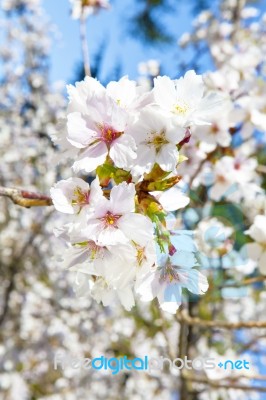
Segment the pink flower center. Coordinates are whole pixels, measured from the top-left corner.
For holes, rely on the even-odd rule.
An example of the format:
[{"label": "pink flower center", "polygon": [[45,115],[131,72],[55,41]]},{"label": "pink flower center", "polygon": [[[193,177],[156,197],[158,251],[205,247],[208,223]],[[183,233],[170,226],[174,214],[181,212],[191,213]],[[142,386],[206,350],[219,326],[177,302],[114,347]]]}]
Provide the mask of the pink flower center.
[{"label": "pink flower center", "polygon": [[77,205],[81,206],[84,205],[89,204],[90,191],[83,191],[78,185],[74,190],[73,194],[72,205]]},{"label": "pink flower center", "polygon": [[119,132],[114,129],[110,126],[106,124],[100,126],[99,127],[101,134],[101,140],[108,144],[112,143],[112,142],[122,135],[123,132]]},{"label": "pink flower center", "polygon": [[87,246],[90,252],[90,260],[93,260],[97,258],[101,258],[103,255],[104,247],[100,246],[99,246],[93,241],[89,240],[87,243]]},{"label": "pink flower center", "polygon": [[166,265],[163,266],[161,271],[159,280],[161,283],[166,282],[169,284],[173,282],[180,282],[180,278],[175,268],[170,262],[171,261],[167,261]]},{"label": "pink flower center", "polygon": [[240,170],[241,168],[241,163],[239,161],[235,161],[234,166],[234,167],[236,170]]},{"label": "pink flower center", "polygon": [[115,227],[117,226],[117,222],[121,216],[122,215],[115,215],[108,211],[104,217],[100,219],[105,223],[105,227],[107,227],[111,226]]},{"label": "pink flower center", "polygon": [[134,242],[135,249],[136,247],[137,255],[136,254],[137,261],[139,266],[141,266],[146,259],[147,261],[147,258],[145,252],[145,247],[141,247],[141,246],[135,243]]}]

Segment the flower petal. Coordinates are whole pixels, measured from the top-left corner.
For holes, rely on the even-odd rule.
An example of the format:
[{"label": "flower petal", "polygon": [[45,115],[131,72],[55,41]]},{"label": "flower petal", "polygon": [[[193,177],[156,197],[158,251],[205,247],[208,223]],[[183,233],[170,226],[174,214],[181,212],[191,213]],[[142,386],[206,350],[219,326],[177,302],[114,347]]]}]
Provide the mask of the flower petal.
[{"label": "flower petal", "polygon": [[140,214],[136,213],[132,213],[123,216],[119,219],[118,223],[118,227],[124,232],[128,239],[132,240],[138,244],[145,245],[153,236],[154,229],[151,221],[146,217]]},{"label": "flower petal", "polygon": [[111,191],[110,198],[110,208],[114,214],[122,215],[123,214],[130,213],[135,211],[135,193],[136,195],[135,187],[133,183],[127,184],[124,182],[114,187],[113,187]]},{"label": "flower petal", "polygon": [[79,112],[75,112],[70,114],[67,116],[67,129],[68,133],[67,136],[67,140],[74,146],[78,148],[83,148],[87,146],[93,141],[94,141],[97,136],[97,132],[93,130],[88,128],[85,120]]},{"label": "flower petal", "polygon": [[204,294],[207,290],[209,286],[207,279],[204,275],[197,270],[195,269],[180,269],[179,271],[178,269],[178,274],[181,281],[182,286],[185,287],[191,292],[195,294]]},{"label": "flower petal", "polygon": [[99,142],[91,146],[82,153],[80,155],[78,160],[74,162],[73,167],[74,172],[76,172],[83,171],[88,173],[91,172],[104,163],[108,152],[106,144],[102,142]]},{"label": "flower petal", "polygon": [[117,167],[122,168],[130,168],[131,165],[133,161],[137,156],[135,151],[136,149],[136,145],[134,139],[129,135],[123,134],[111,144],[110,151],[109,153],[111,158],[114,162]]},{"label": "flower petal", "polygon": [[156,156],[156,161],[164,171],[175,171],[178,160],[179,153],[175,145],[169,143],[163,146],[162,147]]}]

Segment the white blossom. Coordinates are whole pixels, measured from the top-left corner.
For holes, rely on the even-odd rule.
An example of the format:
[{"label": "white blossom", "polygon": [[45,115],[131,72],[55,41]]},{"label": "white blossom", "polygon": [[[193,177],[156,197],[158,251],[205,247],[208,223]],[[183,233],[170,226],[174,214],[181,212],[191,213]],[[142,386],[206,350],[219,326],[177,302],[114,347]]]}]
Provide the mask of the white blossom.
[{"label": "white blossom", "polygon": [[99,201],[103,200],[103,194],[97,177],[90,185],[82,179],[78,178],[69,178],[69,179],[60,181],[56,183],[50,191],[54,206],[58,211],[69,214],[75,214],[80,213],[81,209],[95,207]]},{"label": "white blossom", "polygon": [[128,168],[136,156],[135,151],[135,143],[131,136],[124,133],[128,123],[128,113],[123,109],[111,98],[100,92],[91,98],[89,104],[87,99],[86,113],[74,112],[69,113],[67,125],[68,133],[67,139],[73,146],[81,149],[79,155],[78,160],[74,162],[73,167],[75,172],[82,170],[88,172],[92,171],[105,162],[107,155],[112,159],[117,167]]},{"label": "white blossom", "polygon": [[221,94],[214,92],[204,93],[204,84],[201,76],[192,71],[189,71],[182,77],[177,80],[172,80],[166,76],[154,78],[154,94],[155,102],[165,111],[167,116],[172,118],[173,120],[178,126],[185,127],[192,125],[202,125],[209,124],[210,117],[216,112],[223,109],[225,103],[225,97]]},{"label": "white blossom", "polygon": [[253,243],[248,243],[245,248],[249,257],[258,263],[258,266],[261,273],[265,275],[266,273],[266,215],[257,215],[254,220],[254,222],[251,226],[246,232],[254,241]]},{"label": "white blossom", "polygon": [[87,225],[84,231],[86,235],[96,238],[97,242],[104,245],[122,243],[127,243],[130,239],[137,242],[142,239],[152,238],[153,232],[153,226],[150,220],[146,217],[135,212],[135,189],[134,184],[127,184],[124,182],[112,188],[110,195],[110,200],[104,199],[98,204],[98,206],[93,215],[88,218]]},{"label": "white blossom", "polygon": [[135,140],[137,147],[137,156],[134,162],[133,173],[139,173],[150,172],[156,162],[164,171],[176,171],[176,167],[178,160],[179,153],[177,149],[177,144],[185,137],[185,129],[172,125],[170,121],[155,108],[147,107],[141,112],[138,121],[127,131]]},{"label": "white blossom", "polygon": [[[180,249],[176,246],[180,246],[182,242],[178,236],[176,240],[172,239],[172,243],[175,247],[175,251],[173,255],[160,254],[159,265],[157,269],[149,272],[137,286],[136,291],[140,296],[142,301],[149,301],[156,297],[157,298],[162,309],[174,314],[181,304],[182,300],[182,288],[186,288],[193,293],[198,294],[204,294],[208,288],[207,278],[197,270],[193,268],[197,265],[195,256],[191,248],[191,238],[183,236],[183,237],[183,244],[185,241],[185,246]],[[182,250],[186,248],[191,251]]]}]

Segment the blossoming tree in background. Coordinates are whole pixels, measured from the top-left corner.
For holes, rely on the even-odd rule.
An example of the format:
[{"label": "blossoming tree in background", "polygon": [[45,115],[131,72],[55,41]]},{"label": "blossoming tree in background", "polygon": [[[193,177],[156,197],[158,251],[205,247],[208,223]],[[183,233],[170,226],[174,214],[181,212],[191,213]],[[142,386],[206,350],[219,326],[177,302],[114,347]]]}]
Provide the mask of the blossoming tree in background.
[{"label": "blossoming tree in background", "polygon": [[[105,1],[72,1],[72,17],[80,20],[85,79],[68,87],[68,105],[58,87],[50,88],[47,84],[49,44],[39,0],[4,0],[6,46],[1,47],[2,77],[0,195],[10,198],[16,205],[1,199],[1,274],[4,282],[1,291],[1,337],[0,386],[7,399],[107,398],[210,399],[260,399],[266,391],[259,358],[265,344],[265,244],[266,240],[265,153],[266,108],[265,101],[265,17],[242,1],[223,1],[219,10],[202,12],[193,22],[193,30],[180,39],[181,48],[191,47],[196,55],[187,66],[176,66],[181,70],[177,79],[159,75],[160,68],[153,60],[139,67],[146,74],[137,83],[125,77],[108,83],[106,87],[90,76],[90,64],[86,38],[86,18],[110,4]],[[218,363],[215,370],[155,371],[153,375],[130,373],[116,376],[72,369],[53,370],[53,358],[58,351],[72,357],[120,356],[125,355],[179,358],[213,357]],[[235,360],[246,357],[254,368],[234,375],[218,366],[219,361]],[[201,75],[196,72],[203,54],[214,67]]]}]

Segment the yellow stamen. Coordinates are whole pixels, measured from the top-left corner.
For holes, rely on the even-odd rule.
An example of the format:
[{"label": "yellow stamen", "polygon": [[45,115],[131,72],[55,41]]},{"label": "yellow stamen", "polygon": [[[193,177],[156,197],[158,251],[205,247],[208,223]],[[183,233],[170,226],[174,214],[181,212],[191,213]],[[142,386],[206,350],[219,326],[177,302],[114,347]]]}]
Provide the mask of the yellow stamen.
[{"label": "yellow stamen", "polygon": [[74,189],[73,193],[74,197],[73,195],[72,203],[73,205],[77,205],[84,204],[88,203],[88,193],[82,191],[82,189],[78,186]]},{"label": "yellow stamen", "polygon": [[151,134],[150,137],[149,141],[146,143],[153,145],[156,149],[158,151],[164,145],[168,143],[167,139],[165,137],[165,132],[163,131],[159,133],[156,132]]},{"label": "yellow stamen", "polygon": [[177,104],[174,106],[174,110],[173,112],[177,114],[183,115],[187,113],[189,109],[188,105],[184,104]]}]

